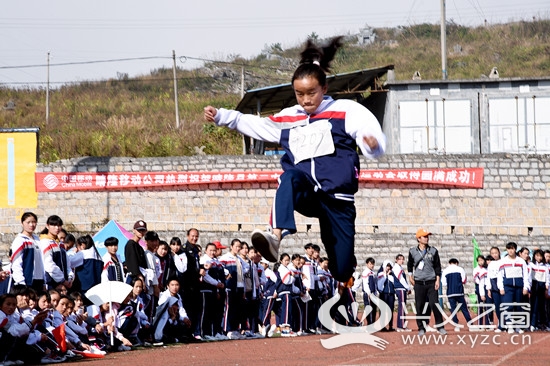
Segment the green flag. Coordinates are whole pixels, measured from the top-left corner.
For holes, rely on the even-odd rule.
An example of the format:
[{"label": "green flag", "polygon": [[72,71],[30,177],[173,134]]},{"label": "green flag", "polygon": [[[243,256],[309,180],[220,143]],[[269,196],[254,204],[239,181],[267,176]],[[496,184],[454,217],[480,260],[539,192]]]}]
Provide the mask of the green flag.
[{"label": "green flag", "polygon": [[480,249],[479,248],[477,240],[476,240],[474,236],[472,239],[473,247],[473,268],[474,268],[478,265],[477,262],[477,257],[482,254]]}]

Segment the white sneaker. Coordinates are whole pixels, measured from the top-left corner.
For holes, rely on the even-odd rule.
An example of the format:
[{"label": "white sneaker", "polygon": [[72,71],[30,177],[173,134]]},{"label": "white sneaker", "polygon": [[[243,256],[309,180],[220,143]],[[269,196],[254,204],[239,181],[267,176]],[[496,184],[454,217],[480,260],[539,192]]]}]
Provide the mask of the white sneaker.
[{"label": "white sneaker", "polygon": [[409,328],[397,328],[397,330],[396,328],[397,332],[409,332],[413,331]]},{"label": "white sneaker", "polygon": [[508,328],[507,332],[510,334],[513,334],[514,333],[514,329],[512,328]]},{"label": "white sneaker", "polygon": [[233,332],[228,332],[227,337],[232,340],[244,339],[243,338],[243,336],[237,331],[231,331]]},{"label": "white sneaker", "polygon": [[275,332],[276,328],[276,325],[274,324],[272,324],[269,329],[268,334],[267,332],[267,337],[272,337]]},{"label": "white sneaker", "polygon": [[267,260],[271,262],[278,262],[278,256],[280,241],[276,235],[271,232],[267,231],[262,231],[257,229],[252,232],[251,241],[254,248]]},{"label": "white sneaker", "polygon": [[425,329],[427,333],[428,332],[435,332],[436,330],[437,329],[430,327],[432,326],[426,325]]},{"label": "white sneaker", "polygon": [[517,333],[522,334],[524,333],[524,330],[522,329],[517,329]]},{"label": "white sneaker", "polygon": [[461,328],[462,327],[456,326],[454,329],[455,332],[460,332]]},{"label": "white sneaker", "polygon": [[97,347],[93,345],[90,348],[90,353],[94,354],[98,354],[105,355],[106,353],[106,352],[101,350]]}]

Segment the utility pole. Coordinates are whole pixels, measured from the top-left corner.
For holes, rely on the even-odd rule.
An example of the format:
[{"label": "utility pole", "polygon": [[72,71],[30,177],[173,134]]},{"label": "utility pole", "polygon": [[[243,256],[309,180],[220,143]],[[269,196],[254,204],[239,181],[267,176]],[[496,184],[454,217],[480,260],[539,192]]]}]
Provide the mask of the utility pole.
[{"label": "utility pole", "polygon": [[177,78],[176,73],[176,57],[175,50],[173,50],[173,72],[174,90],[175,108],[176,128],[179,129],[180,121],[179,115],[178,100]]},{"label": "utility pole", "polygon": [[445,0],[441,0],[441,49],[442,75],[442,79],[445,80],[447,79],[447,67],[446,44],[446,17]]},{"label": "utility pole", "polygon": [[50,57],[50,53],[48,50],[47,55],[47,80],[46,99],[46,124],[50,123],[49,122],[49,103],[50,77],[49,73]]}]

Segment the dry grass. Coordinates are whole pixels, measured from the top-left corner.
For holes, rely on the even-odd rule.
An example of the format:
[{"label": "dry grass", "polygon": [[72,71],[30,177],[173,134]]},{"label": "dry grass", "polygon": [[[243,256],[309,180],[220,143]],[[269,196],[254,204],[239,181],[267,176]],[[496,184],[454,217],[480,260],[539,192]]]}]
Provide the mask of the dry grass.
[{"label": "dry grass", "polygon": [[[246,64],[246,89],[289,82],[301,46],[282,52],[283,59],[268,59],[264,54],[247,61],[237,57],[232,60],[236,65],[210,63],[200,70],[178,70],[178,96],[180,128],[176,128],[174,99],[172,87],[171,70],[159,69],[142,78],[130,79],[123,75],[118,79],[64,86],[51,92],[50,121],[45,124],[45,91],[40,89],[13,89],[0,87],[0,107],[12,99],[16,104],[15,111],[0,111],[0,127],[40,127],[40,161],[45,162],[80,156],[121,156],[138,157],[192,155],[195,151],[194,146],[204,146],[206,154],[240,154],[242,149],[240,135],[204,122],[202,115],[203,107],[209,104],[220,107],[234,108],[239,100],[241,64]],[[468,28],[452,24],[447,27],[448,61],[448,79],[472,79],[488,74],[492,67],[497,66],[501,77],[533,77],[550,75],[550,20],[541,20],[474,28]],[[421,24],[415,26],[387,29],[376,29],[377,42],[367,46],[355,46],[350,44],[339,52],[334,64],[334,72],[337,73],[394,64],[397,79],[410,79],[417,69],[424,79],[441,79],[439,25]]]}]

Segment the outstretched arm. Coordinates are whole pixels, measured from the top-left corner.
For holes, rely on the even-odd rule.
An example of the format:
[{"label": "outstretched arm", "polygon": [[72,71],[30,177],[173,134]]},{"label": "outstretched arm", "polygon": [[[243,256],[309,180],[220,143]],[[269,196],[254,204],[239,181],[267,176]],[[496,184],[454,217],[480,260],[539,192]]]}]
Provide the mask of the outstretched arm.
[{"label": "outstretched arm", "polygon": [[281,134],[281,124],[274,121],[268,117],[262,117],[251,114],[244,114],[238,111],[225,109],[223,108],[217,109],[211,106],[204,107],[204,117],[206,121],[213,122],[219,126],[223,126],[239,132],[254,139],[268,142],[279,143]]}]

